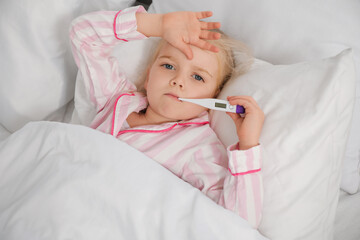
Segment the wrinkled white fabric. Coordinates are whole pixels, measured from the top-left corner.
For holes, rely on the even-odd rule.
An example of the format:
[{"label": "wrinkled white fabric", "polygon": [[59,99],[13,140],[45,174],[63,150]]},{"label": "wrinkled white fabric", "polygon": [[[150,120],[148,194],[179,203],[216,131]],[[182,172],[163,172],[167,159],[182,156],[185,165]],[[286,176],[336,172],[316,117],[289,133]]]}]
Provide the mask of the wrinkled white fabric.
[{"label": "wrinkled white fabric", "polygon": [[106,239],[126,240],[149,239],[159,240],[176,239],[182,240],[187,239],[223,239],[266,240],[243,219],[234,213],[223,208],[215,203],[198,190],[175,176],[160,165],[135,149],[109,135],[86,127],[61,123],[38,122],[30,123],[0,143],[0,240],[26,240],[31,239],[46,240],[50,239],[62,240],[75,239],[79,240]]}]

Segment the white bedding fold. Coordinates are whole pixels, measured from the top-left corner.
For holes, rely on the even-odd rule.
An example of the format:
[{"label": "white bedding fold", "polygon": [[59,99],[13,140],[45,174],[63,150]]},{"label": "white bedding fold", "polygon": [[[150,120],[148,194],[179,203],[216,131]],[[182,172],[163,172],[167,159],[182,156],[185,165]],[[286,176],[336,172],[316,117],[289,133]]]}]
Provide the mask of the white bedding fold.
[{"label": "white bedding fold", "polygon": [[0,143],[0,239],[28,239],[158,239],[265,239],[243,219],[213,202],[195,188],[181,180],[161,166],[138,151],[109,135],[81,126],[49,122],[30,123]]},{"label": "white bedding fold", "polygon": [[10,132],[7,130],[5,128],[1,123],[0,126],[0,141],[1,141],[6,138],[10,135]]}]

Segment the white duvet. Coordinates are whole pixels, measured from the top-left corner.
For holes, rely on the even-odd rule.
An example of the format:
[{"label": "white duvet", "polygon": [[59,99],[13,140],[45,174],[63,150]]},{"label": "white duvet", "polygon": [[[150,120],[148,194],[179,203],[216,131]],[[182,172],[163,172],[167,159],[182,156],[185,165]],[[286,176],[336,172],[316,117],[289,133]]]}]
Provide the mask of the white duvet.
[{"label": "white duvet", "polygon": [[243,219],[213,202],[195,188],[186,183],[152,160],[133,148],[109,135],[82,126],[50,122],[32,122],[0,142],[0,240],[43,239],[87,239],[131,239],[182,239],[265,239]]}]

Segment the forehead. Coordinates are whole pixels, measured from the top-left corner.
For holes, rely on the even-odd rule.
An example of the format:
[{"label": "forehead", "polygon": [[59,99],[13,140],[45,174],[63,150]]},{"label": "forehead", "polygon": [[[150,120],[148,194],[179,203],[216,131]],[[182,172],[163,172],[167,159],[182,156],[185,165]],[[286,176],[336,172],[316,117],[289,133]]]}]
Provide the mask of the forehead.
[{"label": "forehead", "polygon": [[193,53],[193,59],[189,60],[185,55],[185,54],[178,49],[169,44],[170,43],[165,42],[162,46],[157,57],[158,58],[164,56],[166,56],[178,61],[193,65],[197,67],[203,68],[214,73],[216,73],[218,69],[219,65],[218,56],[217,58],[216,53],[204,50],[194,46],[190,46]]}]

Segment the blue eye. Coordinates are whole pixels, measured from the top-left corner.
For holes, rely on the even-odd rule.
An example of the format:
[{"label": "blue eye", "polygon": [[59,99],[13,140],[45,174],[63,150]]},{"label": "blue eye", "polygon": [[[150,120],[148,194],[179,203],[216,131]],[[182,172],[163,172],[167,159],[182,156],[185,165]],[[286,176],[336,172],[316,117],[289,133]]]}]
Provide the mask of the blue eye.
[{"label": "blue eye", "polygon": [[200,75],[194,74],[195,75],[191,75],[193,76],[195,80],[200,81],[204,81],[204,80]]},{"label": "blue eye", "polygon": [[166,67],[165,68],[170,70],[174,70],[174,66],[173,66],[169,64],[164,64],[160,66]]}]

